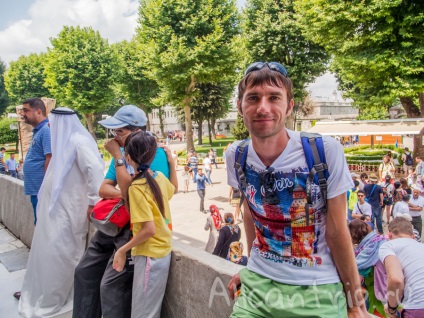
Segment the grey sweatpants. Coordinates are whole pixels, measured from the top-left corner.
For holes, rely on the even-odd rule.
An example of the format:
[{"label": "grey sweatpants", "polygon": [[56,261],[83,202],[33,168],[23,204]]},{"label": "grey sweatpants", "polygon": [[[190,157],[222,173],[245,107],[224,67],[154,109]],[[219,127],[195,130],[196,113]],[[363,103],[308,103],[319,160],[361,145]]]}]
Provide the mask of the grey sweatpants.
[{"label": "grey sweatpants", "polygon": [[162,303],[167,283],[168,276],[171,258],[171,254],[169,254],[162,258],[154,258],[143,256],[133,256],[134,264],[134,272],[132,296],[132,303],[131,318],[160,318]]}]

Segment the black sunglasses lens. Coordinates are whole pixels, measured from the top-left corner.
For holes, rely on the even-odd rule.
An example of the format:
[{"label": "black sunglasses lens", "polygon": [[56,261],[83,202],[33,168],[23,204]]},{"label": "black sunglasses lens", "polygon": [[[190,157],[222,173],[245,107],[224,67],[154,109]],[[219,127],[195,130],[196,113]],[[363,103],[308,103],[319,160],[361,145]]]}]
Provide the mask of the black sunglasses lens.
[{"label": "black sunglasses lens", "polygon": [[277,62],[271,62],[267,63],[261,62],[255,62],[248,66],[244,73],[244,76],[254,71],[256,71],[262,69],[266,64],[270,70],[276,71],[286,77],[288,76],[288,73],[285,67],[279,63]]},{"label": "black sunglasses lens", "polygon": [[284,66],[279,63],[275,62],[269,62],[268,65],[270,69],[276,71],[280,73],[286,77],[288,76],[288,73]]},{"label": "black sunglasses lens", "polygon": [[264,172],[262,173],[261,178],[261,182],[264,187],[264,197],[263,202],[267,204],[274,205],[281,203],[278,197],[274,192],[273,188],[274,188],[275,181],[274,176],[272,173],[273,169],[271,167],[268,171],[268,169]]},{"label": "black sunglasses lens", "polygon": [[262,69],[265,64],[266,63],[260,62],[255,62],[248,66],[244,73],[244,77],[245,76],[251,72],[256,71]]}]

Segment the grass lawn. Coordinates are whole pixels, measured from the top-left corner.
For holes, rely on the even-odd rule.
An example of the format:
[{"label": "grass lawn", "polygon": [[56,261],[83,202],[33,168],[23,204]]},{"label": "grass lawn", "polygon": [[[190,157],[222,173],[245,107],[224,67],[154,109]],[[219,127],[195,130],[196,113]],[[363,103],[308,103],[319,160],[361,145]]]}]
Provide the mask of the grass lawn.
[{"label": "grass lawn", "polygon": [[[195,151],[198,153],[203,153],[207,154],[209,152],[210,148],[216,148],[217,156],[218,157],[222,157],[223,153],[223,149],[230,143],[234,142],[236,138],[224,138],[212,140],[212,144],[213,145],[209,144],[209,137],[205,137],[201,140],[203,141],[203,145],[198,145],[196,140],[195,143]],[[179,156],[186,156],[187,154],[186,150],[179,154]]]}]

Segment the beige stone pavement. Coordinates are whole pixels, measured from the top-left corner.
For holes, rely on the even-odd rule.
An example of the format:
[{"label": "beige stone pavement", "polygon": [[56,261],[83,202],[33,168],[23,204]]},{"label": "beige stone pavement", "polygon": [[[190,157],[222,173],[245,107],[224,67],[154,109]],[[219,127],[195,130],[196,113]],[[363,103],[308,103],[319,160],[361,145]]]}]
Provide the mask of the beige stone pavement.
[{"label": "beige stone pavement", "polygon": [[[205,231],[204,228],[208,215],[200,212],[200,199],[197,193],[196,185],[190,179],[189,192],[184,194],[184,185],[182,177],[182,167],[180,166],[177,171],[179,187],[179,192],[175,194],[170,203],[172,218],[174,235],[174,239],[197,248],[204,249],[208,240],[209,235],[209,231]],[[234,213],[235,208],[228,203],[230,188],[227,184],[226,171],[222,163],[217,170],[213,167],[211,178],[213,183],[212,186],[207,186],[204,205],[207,210],[212,203],[219,207],[222,215],[226,212],[230,212]],[[242,230],[242,242],[246,248],[244,228],[242,223],[238,224]],[[243,254],[247,255],[246,249]]]}]

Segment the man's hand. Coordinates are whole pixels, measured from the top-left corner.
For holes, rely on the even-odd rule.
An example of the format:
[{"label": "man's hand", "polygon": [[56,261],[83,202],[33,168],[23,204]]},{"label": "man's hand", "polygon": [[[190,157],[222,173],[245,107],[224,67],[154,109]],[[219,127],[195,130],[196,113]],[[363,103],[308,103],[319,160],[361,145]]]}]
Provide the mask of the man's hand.
[{"label": "man's hand", "polygon": [[92,211],[94,207],[94,206],[89,205],[87,209],[87,218],[90,223],[91,221],[90,216]]},{"label": "man's hand", "polygon": [[118,249],[115,254],[114,257],[113,263],[113,267],[116,271],[121,272],[125,266],[126,262],[126,253],[124,252],[120,249]]},{"label": "man's hand", "polygon": [[167,157],[167,159],[169,163],[173,163],[174,161],[174,159],[172,157],[172,153],[170,149],[170,148],[165,145],[159,145],[158,147],[163,149]]},{"label": "man's hand", "polygon": [[113,139],[112,139],[105,141],[104,147],[114,158],[118,158],[122,157],[122,154],[120,150],[120,146],[117,140]]},{"label": "man's hand", "polygon": [[237,286],[241,284],[241,282],[239,274],[238,273],[233,276],[228,285],[227,288],[228,289],[231,300],[234,300],[235,296],[235,294],[237,291]]}]

